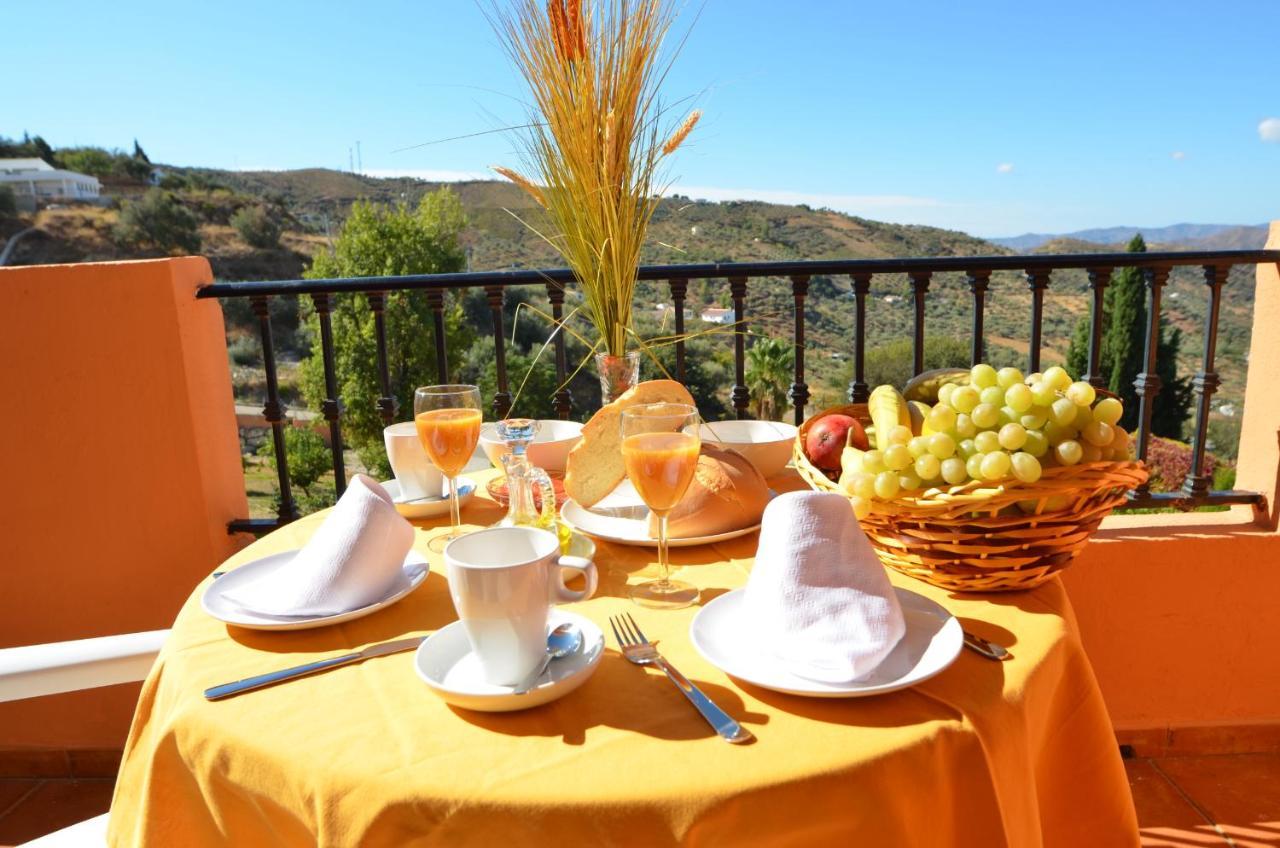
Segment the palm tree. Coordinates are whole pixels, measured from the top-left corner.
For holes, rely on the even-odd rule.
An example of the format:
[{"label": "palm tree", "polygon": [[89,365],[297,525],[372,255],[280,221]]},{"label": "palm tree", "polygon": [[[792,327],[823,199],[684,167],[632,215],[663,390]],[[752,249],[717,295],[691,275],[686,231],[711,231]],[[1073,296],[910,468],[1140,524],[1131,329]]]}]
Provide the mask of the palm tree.
[{"label": "palm tree", "polygon": [[787,392],[793,376],[794,350],[785,340],[774,338],[759,338],[746,354],[746,381],[752,395],[755,416],[762,420],[779,420],[788,405]]}]

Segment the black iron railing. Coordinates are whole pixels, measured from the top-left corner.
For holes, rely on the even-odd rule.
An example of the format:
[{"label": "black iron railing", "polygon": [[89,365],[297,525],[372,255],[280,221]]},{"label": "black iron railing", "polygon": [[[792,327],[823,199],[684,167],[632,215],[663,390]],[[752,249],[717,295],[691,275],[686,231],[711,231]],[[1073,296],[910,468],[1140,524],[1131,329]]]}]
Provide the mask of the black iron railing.
[{"label": "black iron railing", "polygon": [[[1192,381],[1197,396],[1191,467],[1180,492],[1152,493],[1143,488],[1132,493],[1131,505],[1192,507],[1213,504],[1261,503],[1262,495],[1250,491],[1213,491],[1204,461],[1211,399],[1219,385],[1215,359],[1222,290],[1232,266],[1280,262],[1280,250],[1206,251],[771,262],[645,266],[637,273],[640,280],[668,282],[673,304],[676,334],[684,334],[684,309],[690,280],[728,280],[734,315],[734,382],[730,399],[737,418],[746,417],[751,395],[745,380],[746,298],[751,279],[790,279],[794,306],[794,380],[789,389],[797,424],[803,421],[811,393],[805,379],[805,302],[812,277],[847,276],[851,281],[855,303],[854,376],[847,393],[852,402],[865,402],[871,390],[864,378],[867,299],[875,275],[906,275],[915,307],[912,331],[914,372],[924,370],[925,301],[935,274],[964,273],[972,298],[972,360],[982,360],[986,295],[992,273],[999,271],[1023,271],[1031,296],[1028,369],[1040,371],[1045,296],[1054,270],[1085,270],[1092,294],[1087,380],[1097,387],[1105,384],[1099,371],[1104,293],[1115,268],[1137,267],[1145,274],[1147,297],[1144,367],[1133,384],[1140,399],[1137,456],[1146,459],[1155,400],[1161,386],[1156,367],[1160,333],[1162,291],[1174,267],[1199,267],[1208,291],[1202,362]],[[298,517],[290,487],[284,443],[285,413],[279,394],[269,315],[269,298],[290,295],[311,297],[319,321],[327,398],[321,411],[330,429],[336,489],[341,495],[345,482],[334,345],[330,323],[330,297],[339,293],[364,293],[374,317],[381,391],[377,406],[384,421],[391,424],[398,413],[388,371],[384,310],[387,291],[423,291],[433,316],[438,380],[449,382],[444,292],[483,287],[492,314],[497,376],[493,412],[504,418],[513,403],[507,375],[503,303],[506,289],[521,286],[545,286],[555,320],[562,318],[566,287],[574,283],[572,271],[555,269],[314,280],[220,283],[201,288],[198,298],[249,298],[260,325],[267,391],[264,416],[271,426],[279,481],[279,511],[276,519],[243,519],[231,522],[230,532],[264,532]],[[562,388],[568,376],[564,335],[557,333],[554,342],[556,376]],[[555,410],[562,419],[573,412],[567,388],[555,395]],[[685,344],[675,342],[676,376],[685,378]]]}]

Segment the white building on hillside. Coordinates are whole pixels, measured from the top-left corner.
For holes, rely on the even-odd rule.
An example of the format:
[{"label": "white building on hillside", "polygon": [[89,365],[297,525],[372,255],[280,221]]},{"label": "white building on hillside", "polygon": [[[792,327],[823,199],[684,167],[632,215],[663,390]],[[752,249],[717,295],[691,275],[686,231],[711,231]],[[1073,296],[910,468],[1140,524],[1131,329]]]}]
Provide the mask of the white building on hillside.
[{"label": "white building on hillside", "polygon": [[39,158],[24,159],[0,159],[0,185],[9,185],[18,199],[30,198],[31,201],[92,200],[99,196],[101,186],[98,178],[74,172],[56,169]]},{"label": "white building on hillside", "polygon": [[709,307],[702,310],[700,317],[702,321],[715,324],[729,324],[734,322],[734,311],[731,309],[715,307]]}]

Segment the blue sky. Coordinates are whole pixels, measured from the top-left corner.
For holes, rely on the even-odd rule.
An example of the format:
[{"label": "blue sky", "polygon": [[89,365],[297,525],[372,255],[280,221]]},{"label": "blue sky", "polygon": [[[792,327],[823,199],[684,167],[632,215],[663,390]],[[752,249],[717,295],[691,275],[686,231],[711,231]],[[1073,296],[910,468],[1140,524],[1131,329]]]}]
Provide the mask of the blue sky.
[{"label": "blue sky", "polygon": [[[705,119],[674,165],[673,176],[685,194],[716,199],[751,197],[826,206],[881,220],[930,224],[988,236],[1125,224],[1155,226],[1180,222],[1257,223],[1280,216],[1280,119],[1280,74],[1280,0],[997,1],[707,0],[685,6],[683,25],[701,13],[665,90],[669,99],[695,95]],[[365,172],[467,175],[516,160],[509,141],[494,135],[394,152],[413,145],[518,123],[522,90],[473,0],[366,0],[362,3],[226,0],[217,4],[52,0],[5,9],[0,134],[41,133],[55,146],[86,144],[128,148],[136,136],[155,161],[233,168],[348,167],[348,150],[359,143]]]}]

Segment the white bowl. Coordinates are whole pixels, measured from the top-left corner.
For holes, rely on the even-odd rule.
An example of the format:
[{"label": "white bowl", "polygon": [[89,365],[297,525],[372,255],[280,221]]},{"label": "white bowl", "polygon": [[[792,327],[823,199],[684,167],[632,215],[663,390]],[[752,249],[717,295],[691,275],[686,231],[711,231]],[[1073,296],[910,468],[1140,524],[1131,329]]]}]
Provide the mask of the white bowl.
[{"label": "white bowl", "polygon": [[703,424],[700,429],[702,442],[718,447],[735,451],[745,457],[766,479],[775,476],[783,471],[791,457],[797,430],[795,426],[781,422],[746,420],[735,420]]},{"label": "white bowl", "polygon": [[[537,431],[527,453],[530,463],[551,473],[565,473],[568,452],[580,441],[583,424],[576,422],[552,419],[539,421]],[[502,470],[501,458],[509,452],[508,446],[497,437],[496,423],[491,422],[481,425],[480,444],[486,455],[495,468]]]}]

